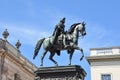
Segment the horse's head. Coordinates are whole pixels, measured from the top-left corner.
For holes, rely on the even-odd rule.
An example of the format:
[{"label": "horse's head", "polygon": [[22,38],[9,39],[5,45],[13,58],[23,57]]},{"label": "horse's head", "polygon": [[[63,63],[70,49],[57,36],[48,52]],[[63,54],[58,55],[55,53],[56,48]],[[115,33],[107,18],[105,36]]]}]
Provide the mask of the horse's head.
[{"label": "horse's head", "polygon": [[82,36],[85,36],[86,35],[85,24],[83,21],[82,23],[81,23],[76,26],[77,28],[80,32]]}]

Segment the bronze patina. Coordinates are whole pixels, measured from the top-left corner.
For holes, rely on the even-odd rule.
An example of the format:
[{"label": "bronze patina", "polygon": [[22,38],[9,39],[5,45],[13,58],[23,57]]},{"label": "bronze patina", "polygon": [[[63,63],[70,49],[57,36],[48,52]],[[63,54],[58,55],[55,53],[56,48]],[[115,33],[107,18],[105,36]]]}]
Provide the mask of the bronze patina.
[{"label": "bronze patina", "polygon": [[41,57],[41,66],[43,66],[43,60],[47,52],[49,51],[50,53],[49,59],[57,66],[58,66],[58,64],[53,58],[56,52],[58,56],[59,54],[60,56],[60,51],[63,50],[67,50],[67,51],[69,55],[69,65],[71,65],[72,56],[75,50],[80,50],[82,54],[81,58],[79,59],[82,60],[84,56],[83,49],[78,46],[78,38],[82,36],[85,36],[86,35],[85,24],[84,22],[80,23],[75,23],[72,25],[71,26],[69,30],[67,31],[64,30],[65,26],[64,24],[65,22],[65,18],[62,18],[59,23],[55,26],[55,29],[52,35],[53,36],[51,36],[47,38],[43,38],[38,41],[35,48],[33,59],[36,59],[34,58],[38,55],[39,49],[40,49],[42,44],[43,44],[43,49],[44,49],[42,54]]}]

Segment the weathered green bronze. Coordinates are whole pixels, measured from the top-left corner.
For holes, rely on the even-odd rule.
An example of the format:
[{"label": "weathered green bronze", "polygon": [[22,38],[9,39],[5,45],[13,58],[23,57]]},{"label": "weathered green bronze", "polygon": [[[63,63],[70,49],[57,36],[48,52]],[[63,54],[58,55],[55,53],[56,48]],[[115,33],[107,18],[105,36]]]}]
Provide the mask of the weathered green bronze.
[{"label": "weathered green bronze", "polygon": [[[58,56],[59,54],[60,56],[60,51],[63,50],[67,50],[70,55],[69,58],[69,65],[71,65],[72,56],[74,51],[76,50],[74,49],[79,50],[80,50],[82,54],[82,57],[79,59],[82,60],[84,56],[83,49],[78,46],[78,39],[81,35],[81,37],[86,35],[85,27],[85,23],[84,22],[80,23],[76,23],[72,25],[71,26],[69,30],[65,32],[64,29],[65,18],[61,19],[59,23],[56,25],[55,30],[52,36],[51,36],[47,38],[40,39],[37,43],[35,49],[33,59],[35,59],[35,58],[38,54],[40,48],[43,43],[43,46],[44,50],[41,57],[41,66],[43,66],[43,60],[45,56],[48,51],[51,53],[49,59],[57,66],[58,66],[57,62],[53,59],[53,57],[55,54],[56,52]],[[79,34],[80,33],[82,34]]]}]

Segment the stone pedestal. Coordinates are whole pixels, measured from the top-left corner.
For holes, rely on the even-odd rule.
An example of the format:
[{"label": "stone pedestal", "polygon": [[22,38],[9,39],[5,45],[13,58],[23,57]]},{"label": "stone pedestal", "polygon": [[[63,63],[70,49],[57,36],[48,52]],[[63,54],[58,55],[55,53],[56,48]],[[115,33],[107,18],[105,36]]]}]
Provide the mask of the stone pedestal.
[{"label": "stone pedestal", "polygon": [[73,65],[69,66],[65,66],[51,67],[43,67],[39,68],[36,72],[35,70],[35,80],[84,80],[84,79],[86,75],[86,73],[83,68],[80,67],[82,66],[76,65]]}]

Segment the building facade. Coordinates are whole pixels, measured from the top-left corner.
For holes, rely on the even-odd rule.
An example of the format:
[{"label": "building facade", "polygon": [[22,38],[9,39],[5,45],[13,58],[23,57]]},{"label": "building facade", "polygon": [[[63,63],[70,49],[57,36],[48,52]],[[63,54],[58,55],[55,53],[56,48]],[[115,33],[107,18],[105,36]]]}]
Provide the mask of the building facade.
[{"label": "building facade", "polygon": [[107,47],[105,48],[91,48],[90,51],[90,57],[87,57],[87,59],[90,65],[91,73],[91,80],[120,80],[120,47]]},{"label": "building facade", "polygon": [[0,39],[0,80],[34,80],[34,71],[38,68],[33,64],[21,54],[19,50],[13,46],[6,40]]}]

